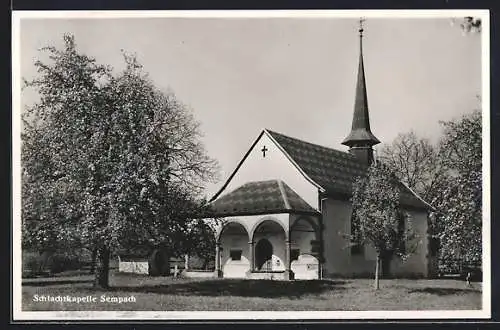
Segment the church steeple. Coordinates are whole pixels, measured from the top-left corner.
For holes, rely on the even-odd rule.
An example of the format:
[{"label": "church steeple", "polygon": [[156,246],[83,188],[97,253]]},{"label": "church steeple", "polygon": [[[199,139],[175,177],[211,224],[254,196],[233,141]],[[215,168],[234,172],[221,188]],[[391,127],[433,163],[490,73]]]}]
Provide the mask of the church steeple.
[{"label": "church steeple", "polygon": [[359,32],[360,44],[359,61],[357,82],[356,89],[352,127],[350,134],[346,137],[342,143],[344,145],[349,146],[349,152],[357,157],[362,161],[369,164],[373,161],[373,151],[372,146],[381,143],[372,133],[370,127],[368,106],[366,86],[364,69],[362,41],[363,37],[363,19],[360,19],[360,25]]}]

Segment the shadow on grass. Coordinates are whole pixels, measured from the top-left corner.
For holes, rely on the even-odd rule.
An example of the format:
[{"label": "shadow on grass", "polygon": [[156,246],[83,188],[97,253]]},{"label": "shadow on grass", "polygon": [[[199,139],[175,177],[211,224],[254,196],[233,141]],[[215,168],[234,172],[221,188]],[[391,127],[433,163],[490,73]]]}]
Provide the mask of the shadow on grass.
[{"label": "shadow on grass", "polygon": [[342,285],[348,283],[344,281],[283,281],[261,280],[228,280],[211,280],[183,283],[178,283],[167,285],[163,285],[136,287],[114,287],[110,289],[116,291],[120,291],[163,294],[193,296],[231,296],[252,297],[275,298],[279,297],[298,298],[305,295],[322,293],[328,291],[337,290],[346,290]]},{"label": "shadow on grass", "polygon": [[426,293],[433,294],[439,296],[443,296],[460,294],[475,293],[481,293],[481,290],[479,290],[471,288],[441,288],[431,287],[427,287],[425,288],[413,289],[408,292],[411,293]]},{"label": "shadow on grass", "polygon": [[61,285],[74,284],[87,283],[91,283],[94,281],[92,280],[54,280],[46,281],[48,280],[43,280],[41,281],[34,281],[24,282],[23,281],[22,286],[41,286],[39,287],[48,286]]}]

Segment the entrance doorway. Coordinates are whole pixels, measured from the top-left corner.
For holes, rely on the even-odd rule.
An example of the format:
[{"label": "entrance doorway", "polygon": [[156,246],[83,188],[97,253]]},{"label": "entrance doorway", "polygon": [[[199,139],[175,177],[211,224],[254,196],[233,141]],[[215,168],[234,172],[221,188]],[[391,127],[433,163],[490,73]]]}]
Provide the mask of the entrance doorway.
[{"label": "entrance doorway", "polygon": [[256,246],[256,266],[257,270],[264,271],[272,271],[272,262],[273,248],[272,244],[268,240],[264,238],[259,241]]}]

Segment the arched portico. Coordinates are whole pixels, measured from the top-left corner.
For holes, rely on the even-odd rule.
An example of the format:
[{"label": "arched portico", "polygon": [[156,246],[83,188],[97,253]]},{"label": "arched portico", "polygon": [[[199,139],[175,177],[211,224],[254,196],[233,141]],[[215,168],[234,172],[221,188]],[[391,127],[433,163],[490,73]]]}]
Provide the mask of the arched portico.
[{"label": "arched portico", "polygon": [[251,272],[270,273],[278,272],[283,273],[285,279],[293,278],[290,268],[290,246],[288,226],[283,225],[280,220],[267,216],[256,222],[251,231],[250,251],[250,257],[252,255]]},{"label": "arched portico", "polygon": [[241,232],[245,232],[249,240],[251,236],[250,237],[249,230],[248,232],[246,225],[238,219],[232,219],[224,222],[216,232],[216,242],[219,243],[223,232],[230,234],[240,234]]},{"label": "arched portico", "polygon": [[[258,279],[293,279],[293,273],[290,268],[290,249],[291,245],[290,236],[290,225],[300,215],[320,216],[319,212],[308,204],[304,199],[282,180],[278,179],[262,181],[248,182],[211,202],[212,215],[233,222],[234,218],[240,221],[241,226],[226,223],[216,235],[217,245],[217,255],[221,255],[218,260],[219,269],[224,270],[224,277],[228,277],[227,268],[233,273],[233,266],[239,263],[240,266],[248,262],[248,272],[243,275],[239,270],[237,276]],[[240,234],[240,239],[235,243],[229,238],[233,234]],[[232,254],[238,262],[227,262],[228,258],[228,253]],[[246,237],[246,246],[243,248],[243,240]],[[267,260],[267,266],[262,269]],[[255,246],[259,247],[257,252]],[[248,233],[247,238],[244,233]]]},{"label": "arched portico", "polygon": [[216,258],[215,262],[217,277],[244,277],[244,275],[250,268],[250,262],[248,245],[249,235],[246,226],[238,220],[230,220],[223,224],[220,229],[216,234]]},{"label": "arched portico", "polygon": [[292,244],[292,248],[300,250],[301,254],[310,254],[312,255],[319,254],[321,235],[318,223],[313,219],[309,217],[301,216],[296,219],[291,226],[290,233],[290,240]]},{"label": "arched portico", "polygon": [[291,269],[294,273],[296,279],[316,279],[320,278],[321,241],[321,235],[318,224],[314,218],[302,216],[295,219],[290,230],[291,254]]},{"label": "arched portico", "polygon": [[291,224],[291,231],[295,229],[302,229],[299,227],[303,227],[306,226],[308,231],[314,231],[316,238],[320,239],[319,238],[320,231],[319,224],[317,221],[317,218],[308,216],[299,216],[295,218],[295,219]]},{"label": "arched portico", "polygon": [[277,218],[278,217],[268,216],[264,216],[259,219],[255,223],[251,228],[249,231],[250,239],[251,237],[253,241],[253,239],[257,230],[262,231],[260,232],[267,230],[262,226],[267,226],[267,227],[271,226],[272,223],[275,228],[278,232],[279,230],[277,227],[281,228],[285,236],[285,239],[288,239],[289,233],[288,227],[289,221],[287,216],[287,223],[284,223]]}]

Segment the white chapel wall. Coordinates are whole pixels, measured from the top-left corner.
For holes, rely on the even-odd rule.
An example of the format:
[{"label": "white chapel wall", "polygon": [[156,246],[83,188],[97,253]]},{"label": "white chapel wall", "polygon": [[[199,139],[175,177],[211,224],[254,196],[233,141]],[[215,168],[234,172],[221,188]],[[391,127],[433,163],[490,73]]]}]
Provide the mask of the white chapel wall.
[{"label": "white chapel wall", "polygon": [[324,235],[323,240],[325,262],[323,272],[325,277],[333,276],[345,273],[346,270],[349,265],[349,251],[347,247],[348,241],[342,235],[349,233],[350,227],[349,225],[352,207],[349,202],[340,201],[329,198],[329,199],[323,201],[322,206]]},{"label": "white chapel wall", "polygon": [[[329,199],[323,203],[324,209],[324,249],[325,263],[323,272],[325,277],[361,275],[373,274],[375,270],[376,253],[373,247],[368,244],[364,246],[364,252],[361,254],[351,255],[351,250],[348,246],[348,238],[342,236],[350,232],[350,226],[352,207],[350,202]],[[427,276],[428,261],[427,260],[428,251],[427,220],[427,213],[424,211],[409,211],[413,227],[419,237],[419,242],[416,252],[409,256],[407,260],[403,262],[399,258],[395,257],[391,264],[391,274],[398,276]]]},{"label": "white chapel wall", "polygon": [[364,275],[373,273],[375,269],[376,254],[373,248],[368,245],[363,247],[364,250],[362,254],[351,255],[351,249],[349,245],[349,238],[346,236],[350,234],[351,226],[352,205],[349,201],[337,200],[329,198],[323,202],[324,248],[325,263],[323,273],[325,277]]},{"label": "white chapel wall", "polygon": [[391,270],[393,274],[403,276],[427,276],[428,272],[428,254],[430,254],[428,240],[428,219],[426,211],[409,211],[410,219],[413,229],[418,236],[418,245],[416,251],[408,257],[408,259],[404,262],[397,258],[394,259],[391,265]]},{"label": "white chapel wall", "polygon": [[[276,179],[281,179],[305,200],[312,207],[317,209],[318,205],[318,191],[316,187],[306,179],[292,163],[288,159],[285,155],[272,141],[267,134],[263,134],[250,153],[222,194],[227,193],[246,183],[253,181],[260,181]],[[264,158],[261,150],[264,145],[268,149]]]}]

